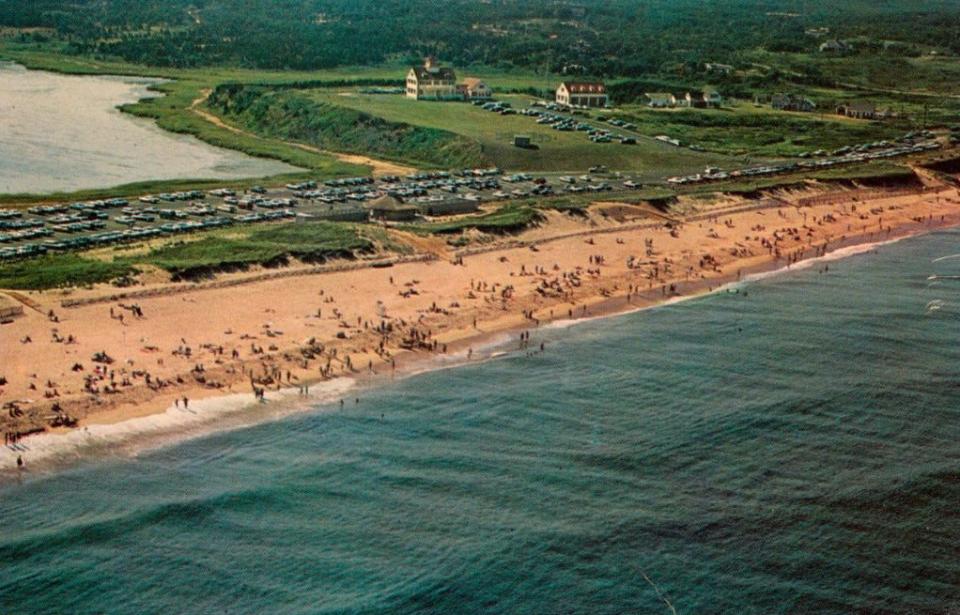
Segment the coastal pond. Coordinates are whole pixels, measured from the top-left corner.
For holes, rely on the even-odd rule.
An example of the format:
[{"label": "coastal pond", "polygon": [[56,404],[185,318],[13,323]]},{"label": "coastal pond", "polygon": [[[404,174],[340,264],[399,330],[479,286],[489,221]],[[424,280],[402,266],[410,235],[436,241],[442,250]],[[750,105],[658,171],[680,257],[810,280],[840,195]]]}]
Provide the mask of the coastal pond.
[{"label": "coastal pond", "polygon": [[119,111],[118,106],[160,94],[148,90],[150,85],[162,82],[158,79],[122,76],[73,76],[26,69],[18,64],[0,62],[0,193],[45,193],[107,187],[140,181],[153,180],[257,177],[297,171],[294,167],[278,161],[257,158],[206,144],[191,136],[172,134],[158,127],[152,120],[134,117]]}]

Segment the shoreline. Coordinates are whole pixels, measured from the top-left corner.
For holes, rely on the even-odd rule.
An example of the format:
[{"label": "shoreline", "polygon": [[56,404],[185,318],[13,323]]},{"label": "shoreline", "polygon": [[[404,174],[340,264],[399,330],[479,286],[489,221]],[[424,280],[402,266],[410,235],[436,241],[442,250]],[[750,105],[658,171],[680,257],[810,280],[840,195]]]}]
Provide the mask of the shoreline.
[{"label": "shoreline", "polygon": [[[515,338],[524,329],[515,328],[485,332],[455,343],[452,353],[400,360],[396,373],[337,377],[329,380],[315,380],[302,382],[314,390],[302,397],[297,389],[288,387],[266,393],[266,404],[251,400],[249,393],[233,393],[199,398],[189,412],[173,405],[138,417],[104,422],[92,421],[85,428],[37,434],[26,441],[22,452],[31,454],[34,469],[40,467],[33,479],[94,459],[127,458],[200,438],[259,425],[310,412],[320,412],[322,406],[334,406],[348,394],[362,400],[363,391],[427,373],[473,365],[500,358],[513,356],[522,350],[514,347]],[[927,231],[911,232],[878,241],[858,241],[854,237],[846,244],[823,255],[801,260],[794,266],[757,266],[738,279],[730,279],[704,290],[702,284],[691,292],[640,305],[617,298],[607,299],[597,304],[582,317],[560,318],[544,322],[534,330],[555,331],[593,322],[626,316],[702,298],[725,291],[734,285],[746,284],[808,268],[820,262],[831,262],[874,251],[878,247],[960,226],[956,224]],[[19,474],[0,465],[0,486]],[[472,360],[466,357],[466,347],[477,349]],[[0,450],[0,461],[4,461],[4,451],[12,451],[8,446]]]},{"label": "shoreline", "polygon": [[[16,99],[26,103],[22,111],[18,105],[8,121],[26,125],[35,124],[36,116],[61,99],[55,97],[49,102],[34,91],[50,87],[49,79],[68,80],[58,91],[59,96],[86,97],[90,109],[68,115],[62,125],[52,127],[77,141],[71,130],[71,123],[87,123],[100,132],[108,131],[139,143],[137,148],[119,148],[102,138],[91,138],[72,148],[54,147],[48,152],[49,164],[57,166],[59,175],[48,177],[53,171],[42,165],[38,166],[48,174],[34,172],[24,166],[25,162],[37,162],[31,153],[6,170],[0,201],[8,202],[23,194],[36,193],[38,202],[102,191],[120,193],[122,184],[177,184],[192,180],[223,183],[240,182],[267,177],[305,173],[310,170],[279,160],[253,156],[243,151],[217,146],[190,134],[174,132],[163,128],[153,119],[124,111],[128,107],[165,96],[155,87],[170,81],[162,78],[103,74],[82,76],[32,70],[16,62],[0,62],[0,73],[10,73],[11,87],[17,89]],[[10,153],[27,143],[42,142],[42,133],[27,131],[9,145]],[[96,163],[72,160],[79,158],[96,158]],[[29,112],[31,107],[39,107],[41,111]],[[163,169],[162,174],[152,167]]]},{"label": "shoreline", "polygon": [[[749,282],[770,275],[778,275],[796,268],[808,267],[821,260],[831,260],[870,250],[886,243],[960,225],[960,207],[951,207],[949,221],[945,213],[942,221],[911,218],[885,230],[855,234],[828,242],[825,250],[819,242],[803,246],[792,254],[778,258],[765,255],[753,255],[724,263],[725,272],[695,279],[673,281],[675,288],[669,295],[654,287],[626,295],[616,282],[612,292],[604,287],[555,301],[520,315],[516,308],[496,310],[496,319],[483,318],[476,328],[467,326],[463,318],[450,318],[444,331],[432,337],[436,346],[445,346],[445,352],[398,350],[389,354],[396,367],[392,368],[386,359],[370,353],[360,353],[361,361],[370,361],[368,369],[342,366],[340,374],[325,373],[321,378],[308,369],[298,373],[292,381],[288,370],[286,387],[283,383],[282,371],[278,382],[264,385],[264,389],[270,389],[271,407],[276,400],[285,400],[301,386],[306,385],[321,391],[338,390],[339,382],[350,381],[346,391],[434,370],[455,367],[489,357],[501,348],[507,353],[521,333],[563,328],[590,320],[622,315],[700,297],[721,290],[739,282]],[[183,422],[203,425],[198,432],[206,433],[260,422],[255,416],[276,413],[252,411],[250,406],[257,407],[249,390],[236,390],[242,377],[234,379],[227,388],[212,389],[196,383],[186,385],[170,392],[162,391],[137,398],[108,403],[106,408],[88,407],[81,420],[81,427],[74,429],[57,429],[23,439],[19,444],[27,449],[21,452],[6,446],[0,450],[0,468],[9,469],[18,454],[24,454],[30,462],[36,446],[37,452],[49,442],[65,442],[88,429],[98,433],[110,431],[136,431],[134,421],[140,421],[146,426],[174,410],[173,400],[188,395],[192,404],[210,405],[214,409],[200,418]],[[501,249],[467,257],[490,260],[500,254],[537,256],[529,248],[505,246]],[[175,425],[159,439],[176,442],[191,435]],[[648,232],[644,229],[612,229],[596,229],[597,234],[611,235]],[[412,263],[410,267],[455,266],[444,262],[429,261],[424,263]],[[583,240],[582,236],[552,242],[563,249],[566,243]],[[271,359],[280,354],[286,355],[295,345],[274,350]],[[340,275],[359,277],[371,272],[365,270],[346,272]],[[397,274],[398,267],[379,271],[378,275]],[[75,453],[68,459],[54,465],[68,465],[77,458]],[[319,398],[308,397],[310,404],[293,404],[315,407]],[[147,436],[134,436],[123,441],[148,440]],[[484,310],[468,311],[466,320]],[[227,424],[218,424],[218,419],[230,415]],[[334,403],[337,399],[324,397],[321,403]],[[241,362],[241,373],[245,375],[248,362]],[[328,274],[315,276],[321,284]],[[604,281],[623,282],[623,276]],[[560,307],[572,305],[565,314]],[[468,355],[475,351],[477,355],[472,360]],[[219,410],[223,405],[236,409]],[[186,299],[176,296],[165,300]],[[204,428],[217,423],[214,429]],[[234,408],[232,399],[239,400]],[[682,226],[685,231],[692,223]],[[549,242],[543,241],[544,251]],[[531,243],[539,245],[534,237]],[[261,283],[251,283],[252,288]],[[294,401],[306,401],[299,397]],[[335,356],[337,351],[328,350]],[[486,352],[476,351],[482,347]]]}]

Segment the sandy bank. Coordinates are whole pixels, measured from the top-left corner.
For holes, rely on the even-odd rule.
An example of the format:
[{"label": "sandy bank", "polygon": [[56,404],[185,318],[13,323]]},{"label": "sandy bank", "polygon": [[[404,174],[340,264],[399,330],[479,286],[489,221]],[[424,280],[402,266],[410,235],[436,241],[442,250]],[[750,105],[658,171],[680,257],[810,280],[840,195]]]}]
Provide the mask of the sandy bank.
[{"label": "sandy bank", "polygon": [[[389,377],[436,364],[437,357],[463,361],[494,337],[519,340],[519,334],[556,321],[601,316],[645,307],[706,292],[753,273],[770,271],[854,245],[879,242],[960,223],[960,194],[952,189],[938,193],[881,195],[866,202],[834,202],[798,207],[780,202],[758,207],[749,202],[725,208],[721,216],[691,215],[680,227],[649,219],[617,221],[558,221],[464,257],[308,274],[136,299],[142,318],[133,314],[128,301],[94,303],[72,308],[62,308],[62,293],[30,293],[24,316],[0,328],[0,376],[8,380],[0,389],[0,403],[10,404],[0,418],[0,430],[9,434],[51,425],[54,404],[88,428],[179,411],[185,396],[195,407],[198,400],[231,395],[252,401],[254,388],[277,391],[323,380]],[[96,364],[91,357],[103,351],[113,362]],[[110,289],[97,289],[78,296],[110,296]],[[0,449],[0,464],[9,462],[13,449]]]}]

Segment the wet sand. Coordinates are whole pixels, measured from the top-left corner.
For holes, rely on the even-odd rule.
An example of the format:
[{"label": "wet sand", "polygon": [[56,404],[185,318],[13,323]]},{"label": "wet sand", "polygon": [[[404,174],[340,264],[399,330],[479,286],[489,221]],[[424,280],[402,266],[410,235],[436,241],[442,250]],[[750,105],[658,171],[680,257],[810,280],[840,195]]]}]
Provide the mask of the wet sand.
[{"label": "wet sand", "polygon": [[[882,242],[960,223],[960,193],[952,190],[800,207],[785,204],[758,209],[749,202],[731,201],[717,218],[697,216],[679,225],[651,219],[582,221],[551,213],[546,224],[476,254],[459,257],[440,242],[426,245],[440,257],[435,260],[283,278],[148,298],[110,301],[111,288],[72,292],[68,298],[103,298],[99,303],[62,308],[63,292],[20,294],[27,304],[24,316],[0,328],[0,376],[8,380],[0,389],[0,404],[14,403],[18,412],[6,409],[0,417],[0,432],[23,432],[52,423],[55,405],[82,426],[108,425],[182,408],[184,396],[196,407],[196,401],[234,394],[254,402],[254,390],[291,390],[324,380],[387,378],[449,362],[481,359],[481,348],[496,341],[519,345],[521,333],[531,332],[529,349],[539,350],[536,329],[551,322],[604,316],[706,293],[751,274],[779,269],[852,246]],[[96,363],[92,356],[105,351],[112,363]],[[176,291],[190,285],[170,285]]]}]

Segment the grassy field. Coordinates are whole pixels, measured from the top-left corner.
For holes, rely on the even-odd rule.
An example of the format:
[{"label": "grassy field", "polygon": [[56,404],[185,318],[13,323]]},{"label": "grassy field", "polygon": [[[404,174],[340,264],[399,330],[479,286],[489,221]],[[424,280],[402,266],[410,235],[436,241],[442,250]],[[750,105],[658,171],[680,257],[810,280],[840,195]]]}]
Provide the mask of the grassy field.
[{"label": "grassy field", "polygon": [[[310,91],[309,95],[320,102],[342,106],[392,121],[444,130],[470,138],[480,144],[482,155],[491,163],[505,169],[541,172],[584,172],[592,165],[606,165],[611,169],[629,171],[652,178],[698,170],[707,165],[732,165],[732,159],[714,154],[692,152],[647,139],[641,139],[636,145],[626,146],[618,143],[596,144],[589,141],[584,132],[560,132],[534,122],[534,118],[516,115],[502,116],[465,103],[418,101],[395,95],[366,95],[350,90],[319,89]],[[529,135],[539,149],[522,149],[512,145],[515,134]],[[518,108],[526,107],[531,99],[516,95],[498,97]]]},{"label": "grassy field", "polygon": [[955,57],[936,56],[904,57],[876,54],[855,54],[839,56],[821,53],[778,53],[756,50],[744,55],[746,59],[767,66],[774,67],[792,75],[821,75],[821,79],[836,85],[845,84],[877,91],[886,90],[904,93],[909,92],[930,94],[938,97],[960,95],[960,60]]},{"label": "grassy field", "polygon": [[739,103],[719,109],[652,109],[637,105],[621,107],[614,116],[637,124],[639,131],[648,134],[665,134],[684,143],[692,143],[711,151],[733,155],[759,157],[776,157],[793,156],[818,149],[831,150],[847,145],[869,142],[901,136],[904,131],[901,127],[873,122],[848,119],[826,113],[804,113],[782,112],[749,103]]},{"label": "grassy field", "polygon": [[460,135],[435,128],[393,121],[344,107],[316,100],[298,90],[274,89],[267,87],[230,84],[214,91],[208,102],[208,108],[231,123],[253,133],[307,144],[319,148],[392,160],[423,168],[451,169],[478,166],[484,162],[478,143]]}]

